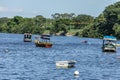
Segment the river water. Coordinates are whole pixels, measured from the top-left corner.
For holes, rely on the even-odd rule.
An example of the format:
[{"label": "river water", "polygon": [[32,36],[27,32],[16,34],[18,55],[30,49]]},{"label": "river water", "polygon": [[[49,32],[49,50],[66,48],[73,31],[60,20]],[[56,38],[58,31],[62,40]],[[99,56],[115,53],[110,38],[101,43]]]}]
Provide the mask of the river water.
[{"label": "river water", "polygon": [[[102,52],[101,48],[102,46],[102,39],[88,38],[82,38],[73,36],[69,37],[61,36],[53,36],[52,35],[51,40],[53,43],[53,47],[51,48],[45,48],[35,47],[34,40],[35,35],[32,36],[33,42],[23,42],[23,34],[12,34],[0,33],[0,80],[120,80],[120,48],[118,47],[116,53],[106,53]],[[55,63],[55,61],[59,61],[60,60],[75,60],[76,62],[75,67],[73,68],[56,68]],[[76,70],[80,73],[77,77],[73,75]],[[83,43],[84,39],[88,41],[88,43]]]}]

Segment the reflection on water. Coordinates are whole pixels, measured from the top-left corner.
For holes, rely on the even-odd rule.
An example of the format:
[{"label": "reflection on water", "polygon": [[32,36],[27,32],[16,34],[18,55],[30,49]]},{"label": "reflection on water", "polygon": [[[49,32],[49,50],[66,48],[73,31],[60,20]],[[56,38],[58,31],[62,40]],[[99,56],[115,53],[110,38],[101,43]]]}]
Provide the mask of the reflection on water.
[{"label": "reflection on water", "polygon": [[[54,44],[52,48],[43,48],[35,47],[35,46],[33,42],[29,42],[27,43],[23,42],[23,35],[21,34],[5,34],[1,33],[0,36],[0,80],[119,80],[120,78],[120,61],[119,57],[120,53],[119,54],[120,48],[118,48],[116,53],[103,53],[101,49],[102,45],[102,40],[100,39],[86,38],[74,37],[54,36],[53,35],[52,40]],[[74,68],[65,69],[63,68],[56,68],[55,63],[55,61],[59,61],[60,60],[73,60],[77,61]],[[77,77],[74,76],[74,71],[77,71],[75,70],[79,71],[79,76]],[[82,41],[87,41],[87,43],[83,43]],[[36,35],[33,35],[33,39],[34,41],[34,36]]]}]

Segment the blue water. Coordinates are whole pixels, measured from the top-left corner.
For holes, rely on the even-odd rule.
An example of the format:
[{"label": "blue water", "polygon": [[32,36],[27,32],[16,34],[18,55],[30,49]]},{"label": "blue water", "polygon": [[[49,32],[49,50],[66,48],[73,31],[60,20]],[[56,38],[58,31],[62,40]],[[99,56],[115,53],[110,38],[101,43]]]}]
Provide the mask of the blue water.
[{"label": "blue water", "polygon": [[[53,43],[53,47],[51,48],[43,48],[35,47],[35,46],[34,42],[28,42],[23,42],[23,34],[10,34],[0,33],[0,80],[120,80],[120,48],[118,47],[116,53],[103,53],[101,49],[102,45],[102,41],[101,39],[87,38],[83,38],[72,36],[73,37],[57,36],[52,36],[51,39]],[[66,69],[62,68],[56,68],[55,64],[56,63],[54,62],[60,60],[75,60],[77,61],[74,68],[70,68]],[[78,75],[80,76],[76,77],[72,74],[77,70],[78,70],[80,74]],[[87,42],[89,43],[83,43],[81,42],[85,40],[89,41]],[[33,41],[34,41],[34,37],[37,35],[33,35],[32,37]]]}]

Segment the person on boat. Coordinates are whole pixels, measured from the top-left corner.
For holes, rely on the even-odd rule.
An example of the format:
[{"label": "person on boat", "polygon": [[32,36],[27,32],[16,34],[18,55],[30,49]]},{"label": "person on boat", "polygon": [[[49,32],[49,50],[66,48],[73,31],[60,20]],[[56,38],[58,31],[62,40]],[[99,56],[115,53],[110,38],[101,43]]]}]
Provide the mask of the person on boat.
[{"label": "person on boat", "polygon": [[37,43],[41,42],[39,41],[39,37],[35,37],[35,41],[33,42]]}]

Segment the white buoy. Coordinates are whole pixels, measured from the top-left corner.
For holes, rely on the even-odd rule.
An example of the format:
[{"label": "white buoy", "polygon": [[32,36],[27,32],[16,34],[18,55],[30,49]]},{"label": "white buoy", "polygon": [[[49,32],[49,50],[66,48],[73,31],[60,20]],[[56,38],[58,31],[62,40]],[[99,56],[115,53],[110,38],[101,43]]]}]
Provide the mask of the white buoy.
[{"label": "white buoy", "polygon": [[74,74],[74,76],[79,76],[79,71],[75,71]]}]

